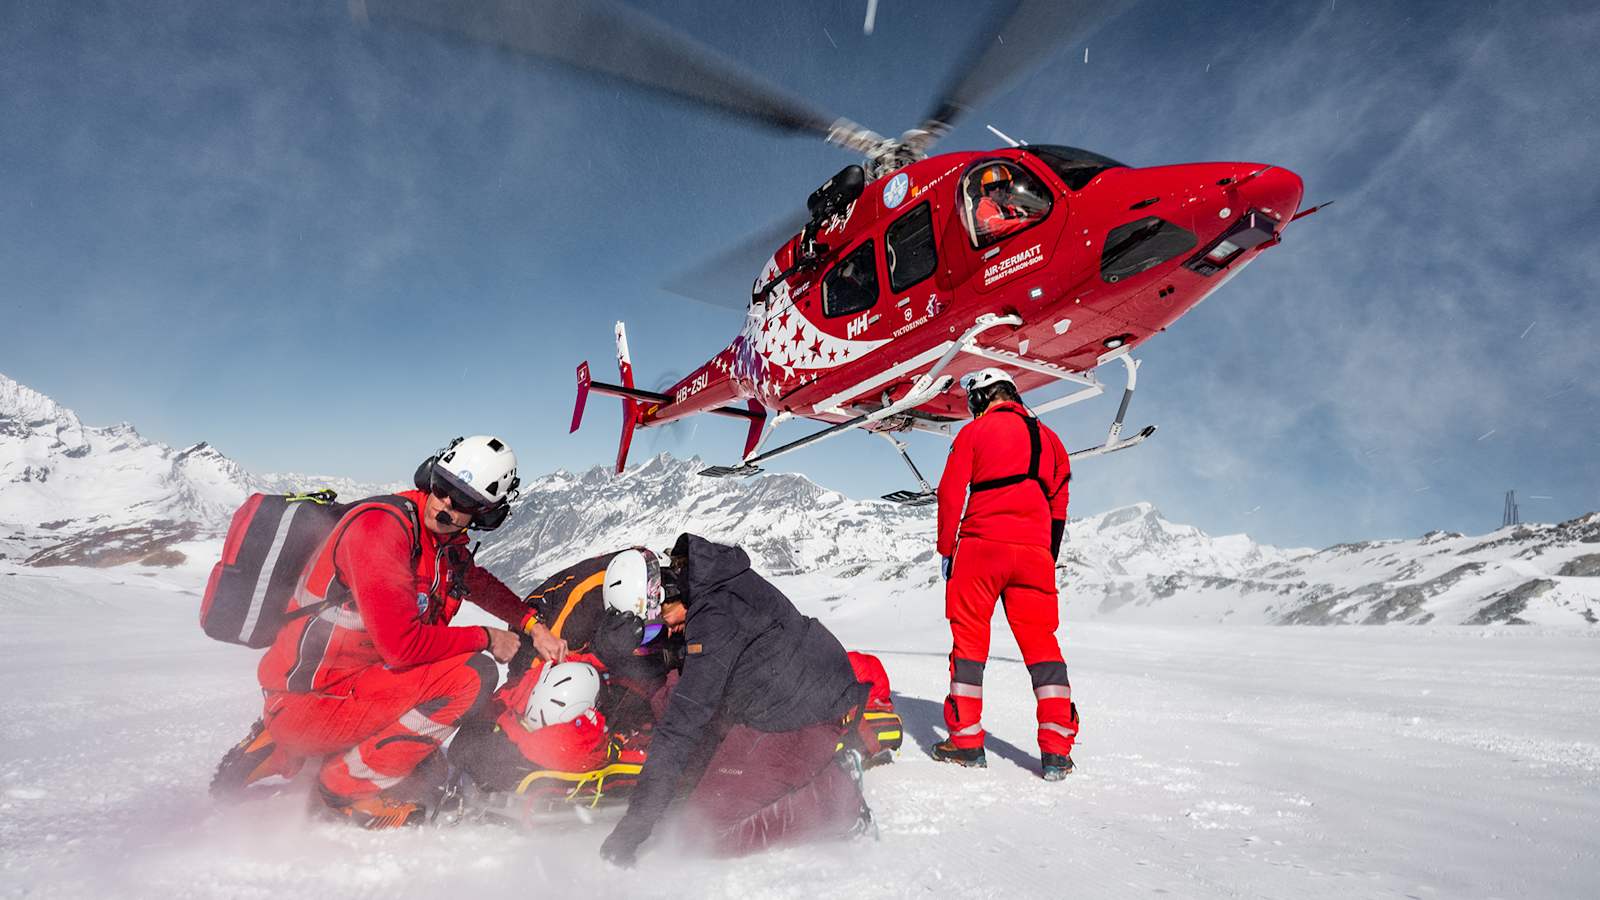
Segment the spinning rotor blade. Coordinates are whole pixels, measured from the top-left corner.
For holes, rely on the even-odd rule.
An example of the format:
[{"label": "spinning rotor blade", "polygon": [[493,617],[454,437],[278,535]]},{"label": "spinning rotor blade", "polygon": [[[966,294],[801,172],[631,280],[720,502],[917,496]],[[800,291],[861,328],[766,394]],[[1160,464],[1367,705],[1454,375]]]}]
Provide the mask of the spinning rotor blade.
[{"label": "spinning rotor blade", "polygon": [[833,117],[768,82],[731,59],[616,0],[351,0],[352,12],[358,19],[368,16],[402,22],[525,55],[552,60],[583,70],[616,77],[729,115],[787,132],[818,135],[833,143],[865,152],[884,138],[846,119]]},{"label": "spinning rotor blade", "polygon": [[1016,0],[996,15],[994,27],[985,32],[972,48],[919,130],[908,134],[905,142],[921,153],[946,134],[961,117],[1004,88],[1015,76],[1043,61],[1055,47],[1083,39],[1131,4],[1131,0]]},{"label": "spinning rotor blade", "polygon": [[750,304],[752,286],[762,267],[778,248],[800,231],[805,217],[797,215],[791,220],[780,220],[754,233],[734,246],[671,275],[662,285],[665,290],[683,297],[716,307],[745,310]]}]

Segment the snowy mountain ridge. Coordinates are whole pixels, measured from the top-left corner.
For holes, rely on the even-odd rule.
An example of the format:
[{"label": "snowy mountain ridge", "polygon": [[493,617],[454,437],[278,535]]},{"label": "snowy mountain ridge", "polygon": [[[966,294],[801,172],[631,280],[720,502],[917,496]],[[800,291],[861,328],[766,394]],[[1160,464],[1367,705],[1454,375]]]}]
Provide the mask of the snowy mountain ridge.
[{"label": "snowy mountain ridge", "polygon": [[[1141,503],[1071,520],[1057,566],[1069,619],[1100,618],[1158,623],[1197,622],[1260,624],[1519,623],[1594,625],[1600,617],[1600,512],[1555,525],[1524,525],[1474,537],[1436,531],[1415,539],[1358,542],[1317,550],[1272,548],[1242,534],[1213,537],[1196,527],[1169,522],[1151,503]],[[520,590],[580,558],[635,544],[664,549],[683,530],[746,547],[756,567],[795,594],[843,607],[861,595],[921,614],[942,604],[933,510],[849,498],[796,474],[770,474],[748,479],[700,478],[701,462],[663,453],[615,476],[607,467],[529,477],[507,526],[484,537],[479,560]],[[246,494],[332,487],[347,499],[396,488],[312,475],[253,475],[205,442],[181,450],[147,440],[129,424],[92,428],[51,399],[0,374],[0,555],[41,565],[171,564],[173,544],[218,533]]]},{"label": "snowy mountain ridge", "polygon": [[[1594,625],[1600,607],[1600,512],[1557,525],[1523,525],[1478,538],[1436,531],[1420,538],[1342,544],[1322,550],[1275,548],[1241,534],[1213,537],[1200,529],[1168,521],[1148,502],[1071,520],[1058,565],[1058,579],[1071,616],[1159,622],[1217,622],[1255,624],[1522,623]],[[745,547],[757,568],[795,593],[826,594],[842,605],[859,594],[917,610],[938,609],[942,592],[934,550],[935,512],[873,500],[853,500],[794,474],[769,474],[745,480],[700,478],[701,461],[662,454],[618,475],[601,466],[580,474],[561,471],[529,481],[506,527],[485,537],[479,559],[514,585],[526,587],[578,559],[637,543],[661,550],[684,530]]]},{"label": "snowy mountain ridge", "polygon": [[23,558],[70,540],[80,551],[112,532],[125,539],[138,532],[142,541],[159,534],[189,536],[222,528],[246,496],[253,491],[281,491],[330,486],[346,496],[364,496],[392,488],[321,476],[285,475],[255,476],[205,441],[180,449],[146,439],[128,422],[105,427],[84,426],[76,413],[43,394],[0,373],[0,557]]}]

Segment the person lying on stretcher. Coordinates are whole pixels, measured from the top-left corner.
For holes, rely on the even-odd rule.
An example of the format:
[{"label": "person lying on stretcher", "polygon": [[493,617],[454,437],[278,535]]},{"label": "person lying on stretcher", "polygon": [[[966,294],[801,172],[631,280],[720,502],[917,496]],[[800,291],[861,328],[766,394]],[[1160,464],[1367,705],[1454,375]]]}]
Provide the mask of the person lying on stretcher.
[{"label": "person lying on stretcher", "polygon": [[[451,766],[466,775],[475,791],[515,796],[520,809],[566,802],[594,803],[623,794],[636,780],[659,706],[664,705],[672,657],[681,655],[681,638],[666,627],[663,606],[680,605],[671,577],[664,577],[654,553],[642,548],[631,548],[581,561],[550,577],[527,598],[540,620],[555,633],[565,632],[573,649],[565,664],[549,665],[530,652],[519,652],[510,665],[510,682],[495,695],[491,715],[464,723],[449,752]],[[510,803],[510,797],[500,796],[496,803]]]},{"label": "person lying on stretcher", "polygon": [[[674,580],[647,549],[636,548],[584,561],[552,577],[529,597],[548,626],[582,652],[568,655],[568,663],[549,665],[523,653],[511,665],[511,682],[496,695],[491,716],[464,723],[450,750],[451,766],[468,777],[479,804],[531,822],[532,814],[575,802],[590,805],[627,796],[645,760],[655,720],[666,705],[683,663],[683,607]],[[868,765],[891,761],[902,741],[901,720],[893,710],[887,674],[876,657],[850,652],[849,659],[857,680],[870,686],[867,702],[844,740],[859,749]]]},{"label": "person lying on stretcher", "polygon": [[[539,663],[495,695],[492,716],[466,723],[450,747],[449,763],[468,777],[486,804],[514,818],[571,803],[593,804],[627,797],[647,756],[650,728],[614,729],[600,707],[604,696],[627,697],[610,684],[611,677],[597,657],[572,653],[563,664]],[[858,680],[870,686],[870,696],[849,740],[857,743],[869,765],[890,762],[903,740],[900,717],[893,710],[886,673],[876,656],[852,652],[848,655]],[[664,689],[654,705],[663,706],[669,689]]]},{"label": "person lying on stretcher", "polygon": [[465,723],[448,750],[451,766],[470,779],[474,804],[516,819],[570,803],[593,804],[622,795],[634,784],[645,757],[634,732],[613,732],[598,705],[608,674],[596,656],[571,653],[563,663],[540,662],[494,696],[491,716]]}]

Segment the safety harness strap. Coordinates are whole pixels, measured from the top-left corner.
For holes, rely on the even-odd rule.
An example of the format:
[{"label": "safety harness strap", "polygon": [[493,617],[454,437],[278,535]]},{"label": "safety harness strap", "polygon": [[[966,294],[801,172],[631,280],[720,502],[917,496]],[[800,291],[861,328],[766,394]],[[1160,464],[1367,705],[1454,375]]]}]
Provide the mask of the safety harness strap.
[{"label": "safety harness strap", "polygon": [[969,493],[974,493],[1007,487],[1031,480],[1037,484],[1048,500],[1052,492],[1039,473],[1042,451],[1042,443],[1039,424],[1036,418],[1011,407],[1006,407],[996,411],[1011,413],[1022,418],[1028,430],[1030,443],[1030,459],[1027,473],[975,482],[970,485]]}]

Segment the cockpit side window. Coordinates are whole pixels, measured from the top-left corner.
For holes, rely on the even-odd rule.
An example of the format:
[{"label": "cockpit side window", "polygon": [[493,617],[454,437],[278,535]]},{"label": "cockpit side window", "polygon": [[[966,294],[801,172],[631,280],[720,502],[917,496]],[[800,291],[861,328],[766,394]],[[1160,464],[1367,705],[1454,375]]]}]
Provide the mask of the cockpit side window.
[{"label": "cockpit side window", "polygon": [[995,160],[979,164],[971,169],[963,179],[964,218],[974,247],[981,248],[995,243],[1040,222],[1050,212],[1051,202],[1049,191],[1038,178],[1020,166],[1005,161]]},{"label": "cockpit side window", "polygon": [[879,291],[874,254],[874,242],[870,240],[863,243],[834,266],[823,279],[822,288],[823,313],[827,318],[852,314],[871,308],[877,300]]}]

